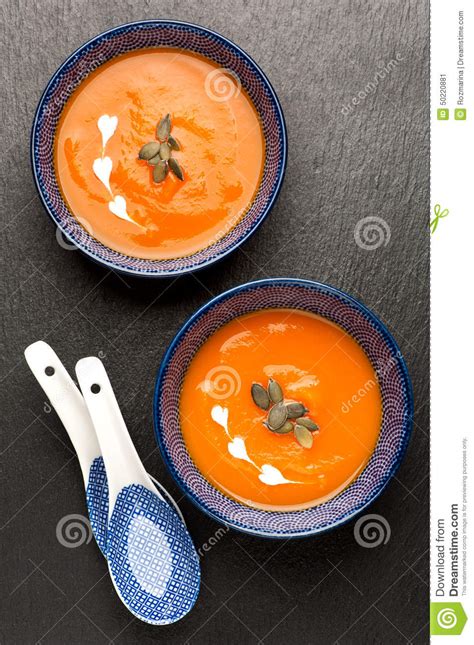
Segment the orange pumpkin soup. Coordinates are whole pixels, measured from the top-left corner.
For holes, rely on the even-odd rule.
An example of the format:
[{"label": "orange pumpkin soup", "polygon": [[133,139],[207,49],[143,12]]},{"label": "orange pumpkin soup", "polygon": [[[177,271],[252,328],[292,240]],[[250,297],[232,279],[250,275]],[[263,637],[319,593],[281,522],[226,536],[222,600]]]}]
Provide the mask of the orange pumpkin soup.
[{"label": "orange pumpkin soup", "polygon": [[[59,185],[70,210],[89,232],[108,247],[131,256],[148,259],[168,259],[190,255],[210,245],[228,233],[241,219],[252,202],[260,181],[264,162],[264,140],[258,116],[248,96],[232,76],[222,77],[223,72],[209,60],[192,53],[167,49],[150,49],[123,55],[98,68],[78,87],[69,100],[58,125],[55,146],[55,164]],[[165,158],[155,172],[156,161],[139,157],[139,151],[150,141],[156,146],[165,143]],[[170,130],[159,135],[157,124],[169,114]],[[166,159],[169,153],[177,163],[178,170]],[[222,95],[222,82],[228,91]]]},{"label": "orange pumpkin soup", "polygon": [[382,403],[376,374],[363,349],[340,327],[316,315],[289,309],[268,309],[238,317],[216,331],[199,349],[191,362],[184,379],[180,401],[180,420],[183,437],[190,455],[203,475],[226,495],[254,507],[276,510],[299,509],[322,503],[339,493],[360,474],[374,450],[380,431]]}]

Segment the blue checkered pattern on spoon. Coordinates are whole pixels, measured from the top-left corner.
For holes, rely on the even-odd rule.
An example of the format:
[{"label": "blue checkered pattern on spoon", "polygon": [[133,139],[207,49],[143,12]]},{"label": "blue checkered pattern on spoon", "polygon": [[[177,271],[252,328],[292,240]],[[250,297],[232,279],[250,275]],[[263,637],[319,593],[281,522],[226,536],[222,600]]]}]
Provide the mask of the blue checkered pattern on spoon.
[{"label": "blue checkered pattern on spoon", "polygon": [[107,473],[109,492],[109,504],[106,554],[111,576],[118,595],[132,613],[145,622],[161,625],[177,621],[190,611],[196,601],[200,584],[200,571],[198,557],[186,527],[178,516],[153,486],[141,462],[129,435],[103,364],[97,357],[80,359],[76,366],[77,377],[94,426]]}]

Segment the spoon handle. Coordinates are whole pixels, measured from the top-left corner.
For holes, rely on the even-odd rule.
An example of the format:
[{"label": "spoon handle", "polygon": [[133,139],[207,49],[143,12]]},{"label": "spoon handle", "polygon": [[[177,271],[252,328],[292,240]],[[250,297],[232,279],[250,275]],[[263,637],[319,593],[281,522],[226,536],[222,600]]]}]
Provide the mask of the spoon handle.
[{"label": "spoon handle", "polygon": [[30,369],[44,391],[64,426],[77,454],[86,488],[88,483],[91,464],[100,454],[100,448],[91,419],[82,395],[57,355],[51,347],[43,341],[37,341],[26,348],[24,354]]},{"label": "spoon handle", "polygon": [[132,484],[139,484],[157,494],[132,442],[117,402],[109,379],[102,362],[96,356],[80,359],[76,365],[76,374],[87,406],[94,425],[104,461],[109,485],[109,518],[113,510],[118,495],[123,488]]}]

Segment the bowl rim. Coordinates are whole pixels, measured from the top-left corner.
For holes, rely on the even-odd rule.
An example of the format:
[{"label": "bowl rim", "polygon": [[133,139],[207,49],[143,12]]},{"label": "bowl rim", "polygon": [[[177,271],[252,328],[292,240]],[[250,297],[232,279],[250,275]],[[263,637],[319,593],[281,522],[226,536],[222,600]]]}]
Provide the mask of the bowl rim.
[{"label": "bowl rim", "polygon": [[[78,250],[95,263],[122,274],[146,278],[158,278],[175,277],[203,269],[222,260],[238,248],[257,230],[270,213],[280,193],[286,171],[288,155],[288,138],[286,122],[280,102],[271,82],[265,73],[250,55],[230,39],[213,30],[193,22],[165,19],[149,19],[128,22],[115,26],[92,37],[75,49],[58,67],[50,78],[41,95],[36,108],[30,132],[30,162],[35,185],[44,208],[55,225],[61,232]],[[40,184],[37,171],[34,144],[35,134],[37,130],[39,116],[45,103],[46,96],[58,77],[69,62],[91,44],[107,35],[125,28],[147,25],[162,25],[191,27],[221,40],[225,45],[235,49],[257,72],[261,77],[269,92],[273,101],[281,128],[281,167],[269,201],[256,221],[244,235],[226,250],[215,257],[211,257],[197,266],[191,266],[184,269],[156,271],[146,270],[138,270],[127,267],[119,267],[113,262],[104,258],[100,258],[86,247],[81,245],[58,223],[47,202]],[[124,258],[132,257],[117,251]],[[68,210],[75,216],[65,201]],[[193,254],[185,257],[192,258]]]},{"label": "bowl rim", "polygon": [[[219,523],[243,533],[269,539],[288,539],[309,537],[327,533],[348,523],[360,514],[380,496],[398,469],[406,453],[413,429],[414,402],[413,389],[407,366],[397,343],[385,324],[364,304],[353,296],[333,286],[313,280],[294,278],[276,277],[251,281],[232,288],[214,297],[202,306],[187,319],[172,340],[164,355],[157,373],[153,397],[153,424],[155,436],[162,458],[173,478],[187,498],[200,510]],[[390,469],[384,472],[381,485],[377,491],[365,499],[350,512],[332,524],[319,528],[292,533],[274,533],[242,526],[224,519],[205,506],[189,487],[186,481],[178,473],[162,439],[162,422],[159,407],[159,397],[168,364],[176,348],[192,325],[205,313],[218,303],[240,292],[252,289],[259,286],[271,286],[276,284],[307,287],[340,297],[366,315],[371,323],[375,326],[398,359],[405,393],[407,411],[403,423],[404,434],[400,442],[395,460]],[[353,484],[367,468],[370,458],[365,467],[349,485]],[[232,500],[246,509],[251,508],[235,500]]]}]

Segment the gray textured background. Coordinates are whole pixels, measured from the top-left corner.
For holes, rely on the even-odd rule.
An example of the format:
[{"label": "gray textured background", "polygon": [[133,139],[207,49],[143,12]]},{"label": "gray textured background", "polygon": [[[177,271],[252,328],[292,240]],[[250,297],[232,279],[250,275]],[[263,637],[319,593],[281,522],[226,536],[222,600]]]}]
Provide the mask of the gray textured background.
[{"label": "gray textured background", "polygon": [[[4,310],[1,332],[5,346],[1,360],[2,431],[1,435],[2,561],[3,614],[0,625],[2,643],[192,643],[201,644],[232,643],[419,643],[428,641],[428,326],[429,239],[426,230],[429,180],[428,5],[426,1],[333,2],[292,0],[179,2],[24,1],[4,0],[0,8],[5,49],[0,61],[4,85],[1,210],[3,239],[2,299]],[[186,317],[213,295],[238,284],[267,276],[296,276],[328,282],[362,299],[389,326],[405,355],[414,384],[416,407],[414,433],[405,459],[395,479],[370,510],[388,520],[392,534],[387,544],[369,550],[356,544],[353,523],[322,538],[283,543],[256,539],[232,532],[221,534],[202,560],[203,587],[197,606],[185,620],[166,628],[152,628],[132,618],[117,599],[95,543],[69,550],[56,541],[56,525],[64,515],[86,513],[78,464],[59,420],[44,406],[44,398],[22,358],[24,347],[43,337],[55,347],[71,372],[78,357],[102,351],[134,441],[146,465],[179,499],[180,495],[162,462],[153,438],[151,410],[155,372],[166,347]],[[39,96],[52,73],[69,53],[95,34],[124,22],[145,18],[175,18],[200,23],[224,34],[246,49],[267,73],[281,100],[289,130],[289,159],[285,182],[276,208],[254,237],[218,267],[174,281],[123,280],[89,263],[79,252],[63,250],[56,240],[52,224],[39,203],[31,175],[28,150],[30,126]],[[384,218],[392,234],[386,244],[369,252],[354,242],[356,222],[369,215]],[[183,499],[180,503],[197,546],[209,541],[219,527]],[[401,63],[346,117],[340,111],[398,52]]]}]

